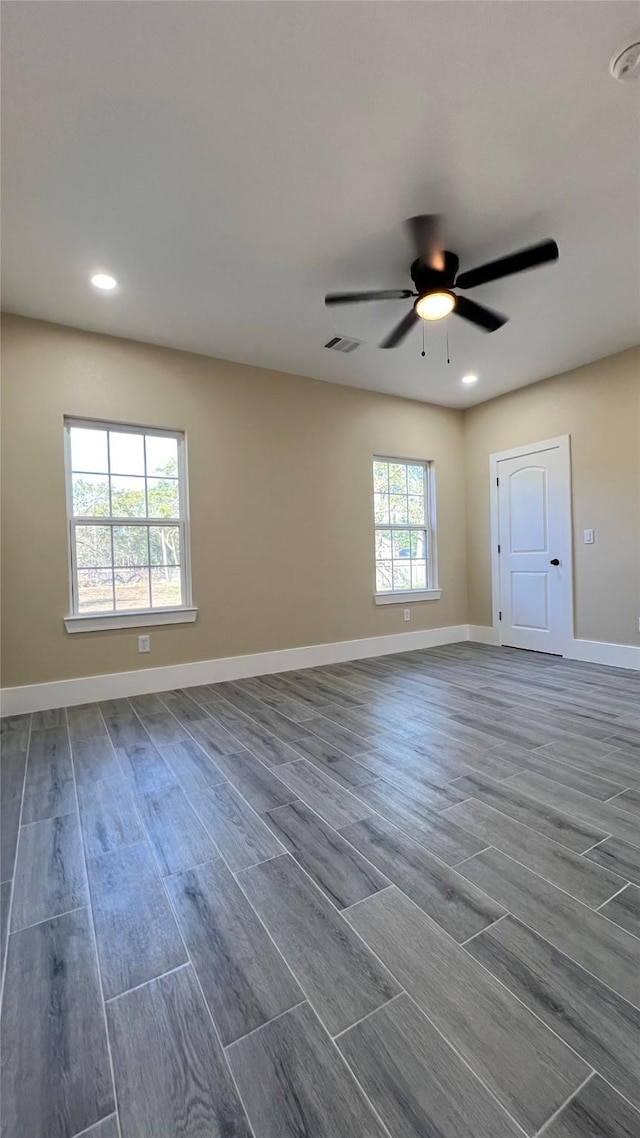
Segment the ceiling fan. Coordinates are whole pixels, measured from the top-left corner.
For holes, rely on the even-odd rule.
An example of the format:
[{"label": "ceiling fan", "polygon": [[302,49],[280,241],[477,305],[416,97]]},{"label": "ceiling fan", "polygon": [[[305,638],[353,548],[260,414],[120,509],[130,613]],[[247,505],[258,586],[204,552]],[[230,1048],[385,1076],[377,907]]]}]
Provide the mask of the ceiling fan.
[{"label": "ceiling fan", "polygon": [[325,305],[338,305],[368,301],[417,298],[411,309],[381,343],[381,348],[393,348],[400,343],[419,319],[438,320],[452,312],[475,324],[487,332],[494,332],[507,322],[507,317],[466,297],[457,295],[452,289],[469,289],[558,259],[559,251],[555,241],[548,240],[457,275],[460,260],[456,254],[442,248],[439,215],[420,215],[409,219],[406,223],[416,255],[409,271],[416,290],[398,289],[352,293],[330,293],[325,298]]}]

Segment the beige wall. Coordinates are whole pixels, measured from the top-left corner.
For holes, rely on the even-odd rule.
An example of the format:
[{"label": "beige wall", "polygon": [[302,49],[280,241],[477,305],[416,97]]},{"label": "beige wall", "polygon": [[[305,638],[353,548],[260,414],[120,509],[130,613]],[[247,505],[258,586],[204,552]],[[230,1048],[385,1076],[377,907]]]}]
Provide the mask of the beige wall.
[{"label": "beige wall", "polygon": [[[464,417],[467,484],[467,537],[469,622],[486,626],[492,623],[489,488],[489,454],[565,434],[571,435],[574,548],[574,588],[575,634],[579,638],[637,645],[640,610],[640,349],[635,348],[469,409]],[[584,528],[595,528],[595,544],[585,546],[581,537]]]},{"label": "beige wall", "polygon": [[[565,433],[571,435],[572,457],[576,636],[587,639],[637,645],[640,608],[640,349],[631,350],[461,412],[10,316],[3,317],[2,490],[2,683],[5,687],[466,623],[490,625],[489,454]],[[66,414],[186,430],[188,439],[194,599],[200,611],[196,625],[153,628],[151,656],[137,654],[137,630],[67,635],[62,622],[69,606],[62,426]],[[377,453],[436,460],[441,601],[413,604],[411,625],[403,623],[401,605],[376,607],[373,603],[371,457]],[[596,544],[585,547],[580,537],[587,526],[595,529]]]},{"label": "beige wall", "polygon": [[[462,415],[456,411],[14,317],[3,318],[3,542],[2,685],[11,686],[465,623],[467,613]],[[152,629],[152,655],[137,654],[137,630],[67,635],[62,622],[69,606],[62,426],[65,413],[187,431],[192,531],[193,591],[199,614],[197,624]],[[402,605],[374,606],[370,459],[377,453],[436,460],[441,600],[412,605],[412,624],[402,623]]]}]

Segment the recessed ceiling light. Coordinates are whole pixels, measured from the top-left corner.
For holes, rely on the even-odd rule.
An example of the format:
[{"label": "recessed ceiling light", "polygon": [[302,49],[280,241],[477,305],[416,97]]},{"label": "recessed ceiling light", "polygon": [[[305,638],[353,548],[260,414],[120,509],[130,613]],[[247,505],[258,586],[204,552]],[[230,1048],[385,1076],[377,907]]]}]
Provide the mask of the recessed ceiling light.
[{"label": "recessed ceiling light", "polygon": [[469,374],[462,377],[462,382],[469,385],[477,382],[478,378],[475,374]]},{"label": "recessed ceiling light", "polygon": [[110,275],[103,273],[96,273],[91,278],[91,283],[97,288],[103,290],[112,290],[117,286],[117,282],[115,278]]},{"label": "recessed ceiling light", "polygon": [[440,319],[449,314],[454,308],[456,301],[456,297],[452,292],[441,290],[427,293],[419,297],[416,303],[415,309],[418,315],[426,320],[435,320]]}]

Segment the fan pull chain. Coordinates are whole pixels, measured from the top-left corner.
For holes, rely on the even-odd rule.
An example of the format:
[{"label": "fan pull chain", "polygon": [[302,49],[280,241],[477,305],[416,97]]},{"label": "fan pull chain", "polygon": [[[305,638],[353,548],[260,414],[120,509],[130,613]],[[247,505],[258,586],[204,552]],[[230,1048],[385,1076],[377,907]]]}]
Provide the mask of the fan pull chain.
[{"label": "fan pull chain", "polygon": [[447,359],[447,364],[450,364],[449,339],[449,336],[448,329],[447,327],[446,333],[446,337]]},{"label": "fan pull chain", "polygon": [[425,356],[425,330],[424,321],[422,321],[422,352],[421,354],[424,359]]}]

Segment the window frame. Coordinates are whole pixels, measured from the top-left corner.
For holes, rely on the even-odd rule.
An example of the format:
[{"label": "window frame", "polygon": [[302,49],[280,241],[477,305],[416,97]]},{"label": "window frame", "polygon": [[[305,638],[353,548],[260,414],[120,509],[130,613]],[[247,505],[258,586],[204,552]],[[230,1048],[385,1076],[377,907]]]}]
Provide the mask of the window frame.
[{"label": "window frame", "polygon": [[[147,627],[169,624],[194,622],[198,613],[192,599],[189,512],[189,502],[186,435],[184,431],[142,426],[135,424],[64,415],[64,454],[69,580],[69,615],[64,618],[66,630],[71,633],[133,627]],[[176,439],[177,449],[178,517],[169,521],[180,531],[180,572],[182,605],[88,613],[78,611],[78,571],[76,545],[76,530],[78,525],[107,525],[111,528],[121,525],[139,525],[146,528],[153,525],[168,524],[168,520],[146,517],[96,516],[75,516],[73,508],[73,476],[70,433],[72,428],[91,429]],[[111,473],[109,461],[109,478]]]},{"label": "window frame", "polygon": [[[373,592],[375,604],[379,605],[436,600],[440,599],[443,590],[439,587],[437,545],[436,510],[436,490],[435,467],[433,460],[375,454],[371,461],[372,494],[371,499],[374,524],[373,563]],[[375,519],[375,484],[373,480],[373,466],[374,462],[395,463],[410,466],[420,466],[423,470],[425,498],[425,525],[406,524],[377,523]],[[426,534],[426,589],[391,590],[379,593],[376,588],[376,550],[375,539],[378,530],[410,530]]]}]

